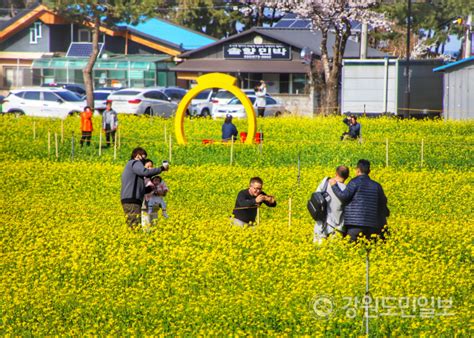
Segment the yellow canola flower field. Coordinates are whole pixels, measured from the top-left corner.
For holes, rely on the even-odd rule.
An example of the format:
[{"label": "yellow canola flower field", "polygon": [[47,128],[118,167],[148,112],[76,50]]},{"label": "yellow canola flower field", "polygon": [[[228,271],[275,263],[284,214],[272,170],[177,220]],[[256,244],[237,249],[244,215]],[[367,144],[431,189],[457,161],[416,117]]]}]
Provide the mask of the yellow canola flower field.
[{"label": "yellow canola flower field", "polygon": [[[163,135],[164,126],[172,122],[122,117],[123,143],[117,159],[113,160],[111,148],[98,157],[96,147],[77,149],[72,162],[66,142],[58,160],[46,153],[45,130],[58,130],[58,120],[36,120],[36,141],[31,138],[32,119],[1,117],[1,131],[0,266],[0,334],[21,336],[70,335],[257,335],[359,336],[365,334],[366,245],[350,245],[338,235],[316,246],[312,241],[313,222],[306,210],[306,201],[323,177],[333,175],[333,161],[315,160],[312,153],[330,158],[330,151],[313,145],[327,131],[334,139],[340,131],[328,132],[337,119],[275,119],[261,121],[267,134],[279,139],[290,133],[295,139],[309,142],[306,146],[269,140],[262,148],[236,145],[235,165],[228,163],[229,146],[193,144],[174,150],[171,170],[162,175],[171,190],[167,198],[169,219],[160,218],[150,233],[127,231],[120,203],[120,175],[133,146],[144,145],[154,160],[164,159],[168,154]],[[369,142],[382,135],[414,142],[430,134],[453,140],[453,132],[465,133],[467,141],[437,169],[435,160],[420,169],[410,150],[400,152],[397,163],[384,168],[384,147],[370,177],[383,184],[391,210],[389,239],[384,243],[371,244],[369,324],[370,334],[380,336],[470,336],[473,332],[472,291],[473,173],[465,168],[472,163],[469,134],[473,124],[455,124],[427,121],[382,120],[364,120],[366,144],[341,144],[358,152],[354,155],[348,153],[338,160],[349,165],[352,173],[355,159],[378,149]],[[252,230],[230,227],[229,220],[237,192],[247,186],[249,178],[256,175],[264,178],[264,191],[277,197],[278,207],[260,209],[260,225]],[[185,121],[190,133],[198,139],[205,137],[204,126],[219,127],[220,121]],[[299,175],[294,156],[288,164],[283,156],[286,149],[294,155],[301,154],[302,164]],[[157,140],[127,144],[126,138],[137,139],[148,133]],[[76,119],[65,123],[66,135],[74,128]],[[300,129],[314,130],[318,137],[302,135]],[[444,154],[447,150],[440,144],[431,154]],[[399,131],[399,124],[405,125],[406,133]],[[291,222],[288,216],[291,198]]]}]

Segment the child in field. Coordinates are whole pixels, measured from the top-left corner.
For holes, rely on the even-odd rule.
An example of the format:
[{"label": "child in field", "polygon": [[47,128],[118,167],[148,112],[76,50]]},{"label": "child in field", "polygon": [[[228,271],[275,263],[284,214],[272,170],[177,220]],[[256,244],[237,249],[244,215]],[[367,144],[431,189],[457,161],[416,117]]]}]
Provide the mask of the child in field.
[{"label": "child in field", "polygon": [[[151,216],[148,211],[148,205],[147,196],[148,196],[153,192],[154,188],[154,186],[151,179],[145,176],[144,180],[145,188],[145,192],[147,192],[143,201],[142,207],[141,218],[142,227],[145,231],[149,230],[150,224],[151,226],[151,220],[152,222]],[[144,167],[147,169],[152,169],[154,164],[152,160],[148,159],[146,159],[144,163]]]},{"label": "child in field", "polygon": [[164,198],[169,190],[167,186],[160,176],[154,176],[152,179],[152,183],[155,189],[149,194],[145,196],[148,204],[148,213],[150,216],[150,221],[152,221],[158,217],[158,209],[161,208],[163,217],[167,218],[169,217],[166,210],[167,205]]}]

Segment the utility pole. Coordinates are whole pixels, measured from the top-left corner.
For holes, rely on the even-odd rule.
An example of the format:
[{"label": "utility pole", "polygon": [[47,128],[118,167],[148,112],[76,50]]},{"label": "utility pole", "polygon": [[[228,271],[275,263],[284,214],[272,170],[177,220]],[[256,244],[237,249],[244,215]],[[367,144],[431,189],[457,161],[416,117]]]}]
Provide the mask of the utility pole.
[{"label": "utility pole", "polygon": [[405,66],[406,86],[405,90],[406,98],[406,109],[404,115],[405,116],[409,116],[410,110],[410,46],[411,24],[411,0],[407,0],[407,25],[406,48],[406,62]]}]

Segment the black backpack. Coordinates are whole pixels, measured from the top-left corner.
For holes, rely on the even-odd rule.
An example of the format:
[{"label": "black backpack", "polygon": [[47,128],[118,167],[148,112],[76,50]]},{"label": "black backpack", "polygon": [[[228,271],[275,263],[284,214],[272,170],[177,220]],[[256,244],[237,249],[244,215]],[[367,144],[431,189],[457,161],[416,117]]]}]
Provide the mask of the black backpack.
[{"label": "black backpack", "polygon": [[325,222],[327,217],[327,206],[329,194],[327,192],[327,188],[329,179],[328,177],[325,183],[321,192],[313,192],[307,204],[308,210],[312,217],[316,221],[321,221]]}]

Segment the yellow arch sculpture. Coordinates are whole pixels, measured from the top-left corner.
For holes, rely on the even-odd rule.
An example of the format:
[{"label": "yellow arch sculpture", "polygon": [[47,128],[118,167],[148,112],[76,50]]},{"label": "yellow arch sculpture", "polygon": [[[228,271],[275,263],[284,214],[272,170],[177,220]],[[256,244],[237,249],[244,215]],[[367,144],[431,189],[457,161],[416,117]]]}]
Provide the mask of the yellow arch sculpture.
[{"label": "yellow arch sculpture", "polygon": [[175,120],[175,132],[178,144],[186,144],[187,142],[184,132],[184,119],[186,110],[193,98],[203,90],[215,88],[224,89],[235,95],[242,103],[247,114],[248,126],[246,144],[252,144],[255,135],[256,127],[256,116],[255,111],[251,102],[248,98],[236,85],[237,79],[229,75],[220,73],[208,73],[197,78],[197,86],[188,91],[188,92],[182,99],[177,108]]}]

